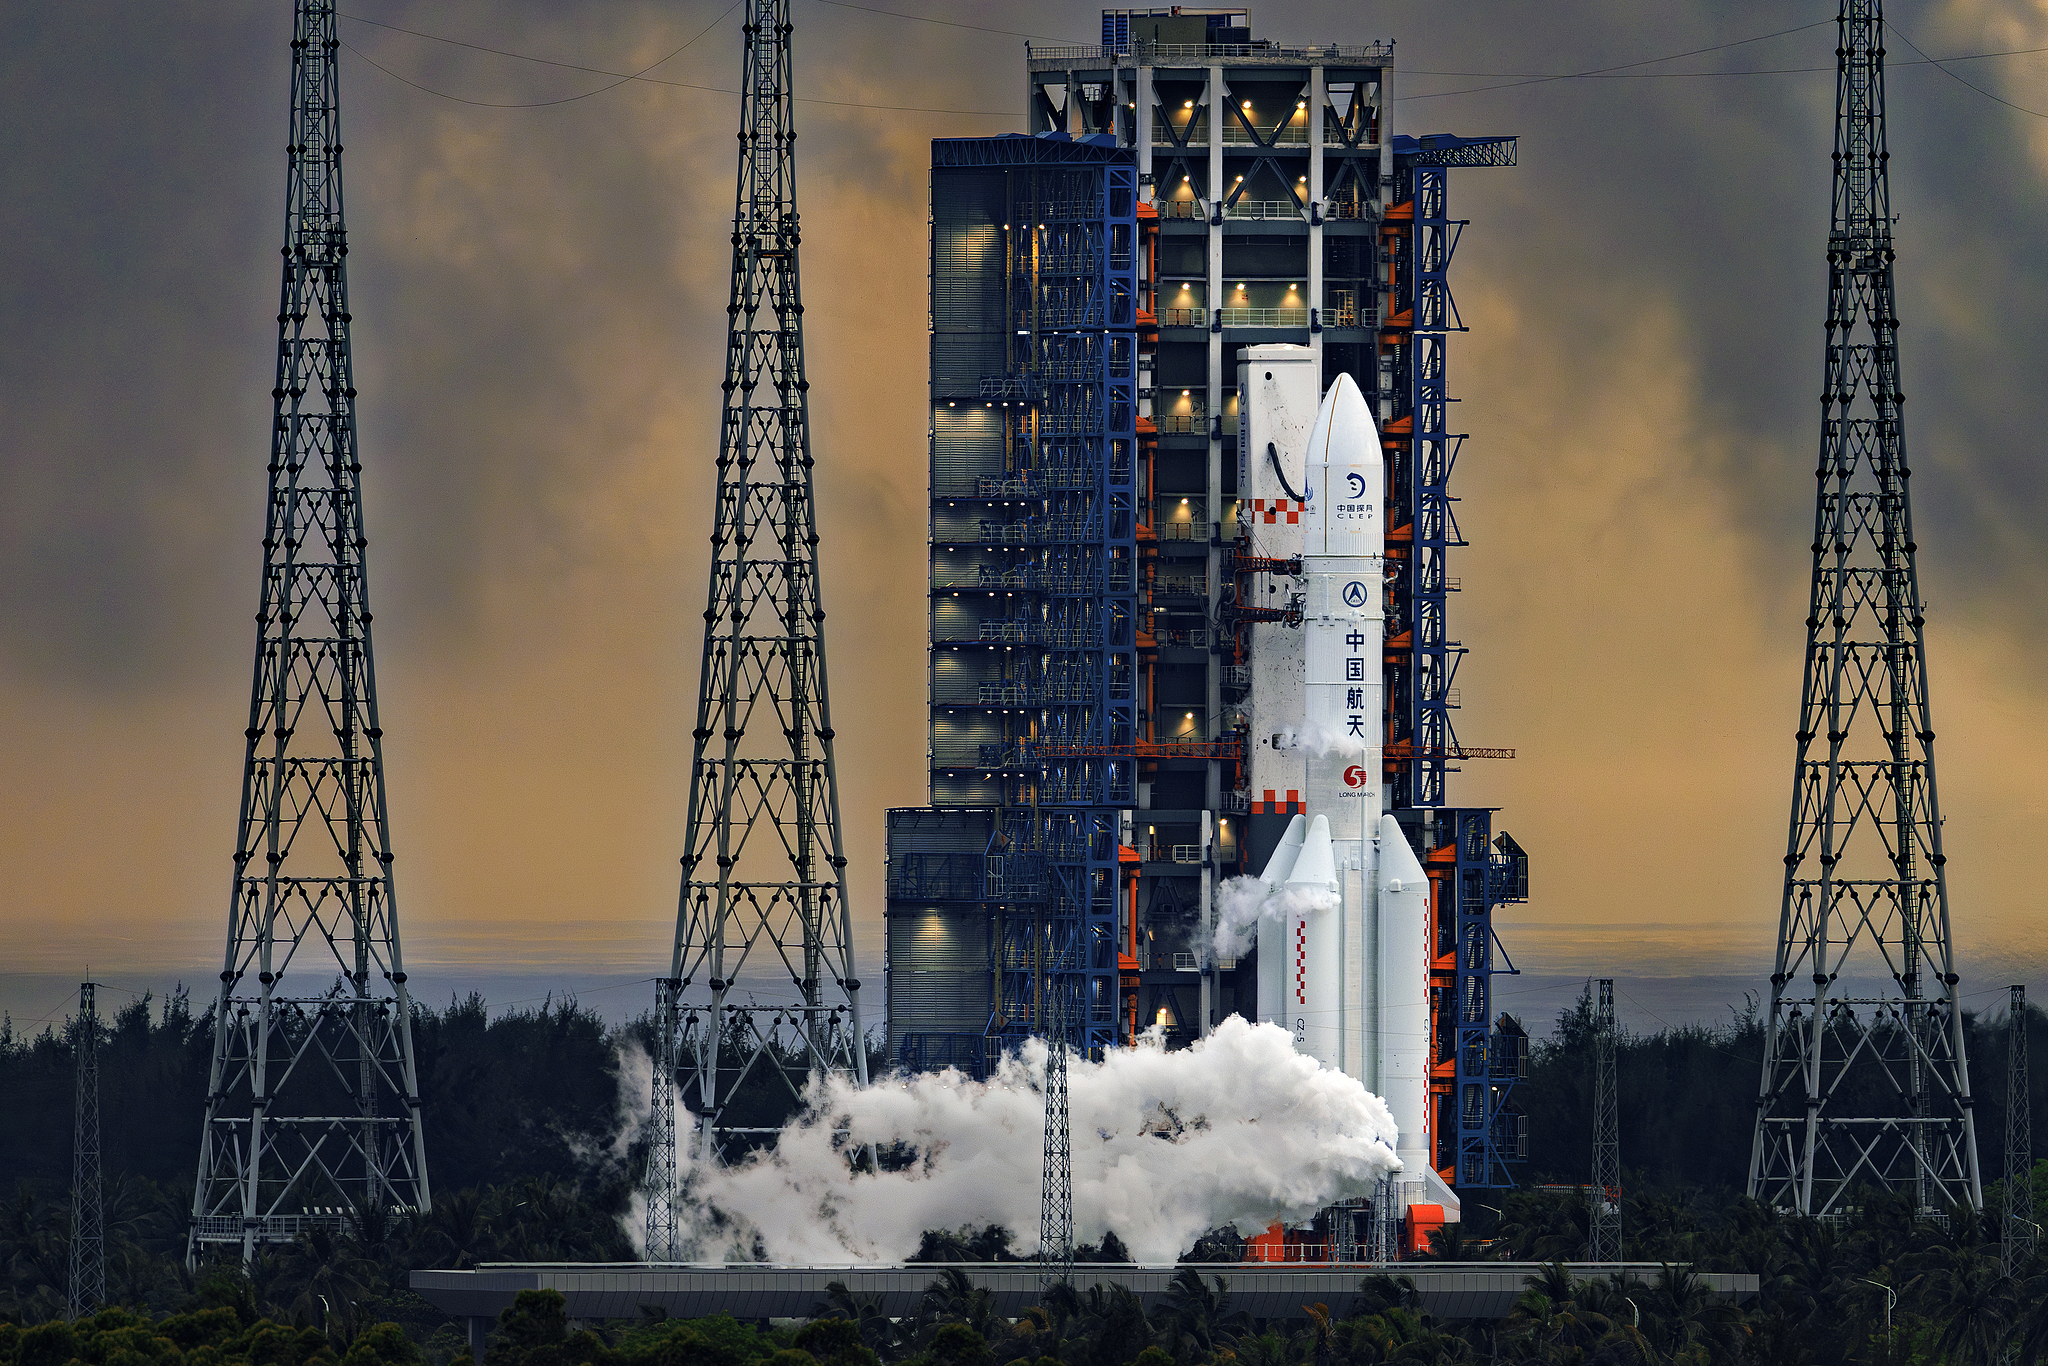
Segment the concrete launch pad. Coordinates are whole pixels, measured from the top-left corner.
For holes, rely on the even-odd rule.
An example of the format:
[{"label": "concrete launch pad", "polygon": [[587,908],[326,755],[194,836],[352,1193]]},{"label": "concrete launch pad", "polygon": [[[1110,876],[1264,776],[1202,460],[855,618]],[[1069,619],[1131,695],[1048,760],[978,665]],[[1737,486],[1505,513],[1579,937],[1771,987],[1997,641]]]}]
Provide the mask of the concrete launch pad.
[{"label": "concrete launch pad", "polygon": [[[739,1319],[812,1318],[827,1301],[829,1284],[841,1281],[855,1296],[874,1298],[891,1317],[914,1314],[926,1287],[943,1272],[958,1271],[993,1294],[995,1312],[1012,1317],[1040,1300],[1040,1270],[1034,1263],[809,1266],[765,1265],[533,1264],[486,1264],[473,1270],[421,1270],[411,1273],[411,1287],[445,1313],[470,1320],[471,1341],[477,1342],[521,1290],[552,1289],[563,1294],[572,1320],[637,1319],[649,1308],[681,1319],[726,1314]],[[1408,1263],[1384,1265],[1201,1264],[1202,1276],[1225,1278],[1232,1306],[1259,1318],[1302,1317],[1304,1306],[1323,1302],[1342,1315],[1366,1276],[1389,1274],[1412,1281],[1422,1310],[1440,1318],[1503,1318],[1543,1263]],[[1148,1309],[1163,1303],[1178,1266],[1075,1265],[1073,1282],[1079,1287],[1114,1283],[1131,1289]],[[1704,1272],[1700,1277],[1716,1300],[1746,1301],[1758,1293],[1758,1276]],[[1653,1283],[1664,1270],[1658,1263],[1590,1264],[1568,1264],[1574,1276],[1590,1279],[1620,1272]]]}]

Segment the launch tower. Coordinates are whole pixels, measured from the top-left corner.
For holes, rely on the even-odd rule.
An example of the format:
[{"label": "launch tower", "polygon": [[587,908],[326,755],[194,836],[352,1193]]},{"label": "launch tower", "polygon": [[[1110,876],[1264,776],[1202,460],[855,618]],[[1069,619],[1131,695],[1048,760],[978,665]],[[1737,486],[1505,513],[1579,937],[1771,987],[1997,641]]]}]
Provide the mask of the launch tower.
[{"label": "launch tower", "polygon": [[1461,222],[1450,217],[1451,169],[1514,164],[1514,139],[1396,136],[1391,125],[1392,43],[1290,45],[1253,37],[1244,9],[1105,10],[1101,45],[1027,50],[1027,134],[933,142],[929,805],[888,813],[888,1045],[897,1066],[985,1071],[1003,1050],[1041,1028],[1040,975],[1062,993],[1073,1045],[1091,1055],[1155,1026],[1175,1045],[1195,1040],[1226,1014],[1258,1012],[1255,962],[1211,953],[1215,892],[1225,878],[1260,870],[1305,794],[1253,788],[1254,626],[1299,627],[1298,562],[1260,548],[1284,508],[1252,505],[1242,471],[1238,369],[1247,347],[1298,349],[1313,404],[1342,375],[1363,393],[1383,438],[1389,591],[1384,646],[1370,663],[1381,686],[1386,799],[1429,879],[1429,950],[1412,998],[1426,1007],[1433,1165],[1451,1185],[1503,1186],[1524,1141],[1511,1093],[1527,1054],[1520,1026],[1491,1012],[1495,907],[1526,896],[1526,861],[1485,809],[1448,807],[1447,777],[1466,757],[1453,728],[1461,647],[1447,629],[1457,528],[1449,479],[1461,437],[1447,430],[1447,344],[1459,323],[1448,277]]}]

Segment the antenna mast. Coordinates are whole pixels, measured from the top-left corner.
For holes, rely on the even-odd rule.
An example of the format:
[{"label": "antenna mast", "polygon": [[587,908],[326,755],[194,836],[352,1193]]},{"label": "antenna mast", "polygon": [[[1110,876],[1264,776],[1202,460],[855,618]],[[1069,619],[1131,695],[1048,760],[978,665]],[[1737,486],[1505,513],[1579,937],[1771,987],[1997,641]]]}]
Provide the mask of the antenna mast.
[{"label": "antenna mast", "polygon": [[1618,1137],[1618,1104],[1613,979],[1599,979],[1595,1034],[1596,1069],[1595,1086],[1595,1118],[1590,1189],[1590,1260],[1595,1263],[1618,1263],[1622,1256],[1621,1180]]},{"label": "antenna mast", "polygon": [[2008,1026],[2008,1086],[2004,1186],[2005,1202],[2002,1244],[2004,1271],[2009,1278],[2021,1276],[2036,1253],[2039,1230],[2036,1223],[2032,1173],[2033,1169],[2026,988],[2021,984],[2010,986]]},{"label": "antenna mast", "polygon": [[97,1057],[96,983],[81,983],[79,1024],[76,1051],[73,1210],[71,1238],[68,1317],[75,1320],[94,1314],[105,1302],[105,1261],[100,1118]]}]

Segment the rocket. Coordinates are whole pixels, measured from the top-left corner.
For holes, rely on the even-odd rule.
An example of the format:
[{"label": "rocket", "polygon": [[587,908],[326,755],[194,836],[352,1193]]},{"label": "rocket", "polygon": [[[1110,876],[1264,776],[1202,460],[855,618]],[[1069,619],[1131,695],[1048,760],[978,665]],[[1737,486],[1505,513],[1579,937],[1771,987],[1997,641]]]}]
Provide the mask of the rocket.
[{"label": "rocket", "polygon": [[1246,347],[1240,362],[1240,514],[1262,559],[1301,559],[1300,576],[1265,575],[1277,592],[1250,606],[1292,607],[1299,620],[1258,620],[1251,626],[1250,781],[1253,818],[1288,814],[1292,821],[1263,873],[1268,911],[1258,921],[1257,988],[1260,1017],[1290,1030],[1298,1048],[1385,1098],[1396,1121],[1403,1183],[1420,1183],[1456,1217],[1457,1200],[1433,1171],[1428,1084],[1430,886],[1396,819],[1384,812],[1382,664],[1385,566],[1385,471],[1378,425],[1356,382],[1344,373],[1319,394],[1317,357],[1305,346]]}]

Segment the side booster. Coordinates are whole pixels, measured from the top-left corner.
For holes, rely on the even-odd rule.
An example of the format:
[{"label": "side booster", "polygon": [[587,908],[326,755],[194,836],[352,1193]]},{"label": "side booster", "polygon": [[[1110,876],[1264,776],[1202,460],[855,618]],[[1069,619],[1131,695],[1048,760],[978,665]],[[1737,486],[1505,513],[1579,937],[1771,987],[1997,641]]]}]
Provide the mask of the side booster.
[{"label": "side booster", "polygon": [[1299,1048],[1386,1098],[1397,1124],[1404,1182],[1421,1182],[1455,1219],[1456,1201],[1432,1170],[1428,1094],[1429,881],[1393,818],[1383,812],[1384,463],[1377,424],[1354,380],[1342,374],[1317,403],[1316,361],[1306,346],[1247,347],[1240,363],[1240,520],[1248,523],[1256,557],[1302,561],[1299,577],[1269,574],[1267,600],[1243,606],[1294,609],[1300,621],[1261,620],[1251,626],[1250,790],[1253,814],[1293,817],[1262,876],[1270,900],[1258,928],[1258,1015],[1291,1030]]}]

